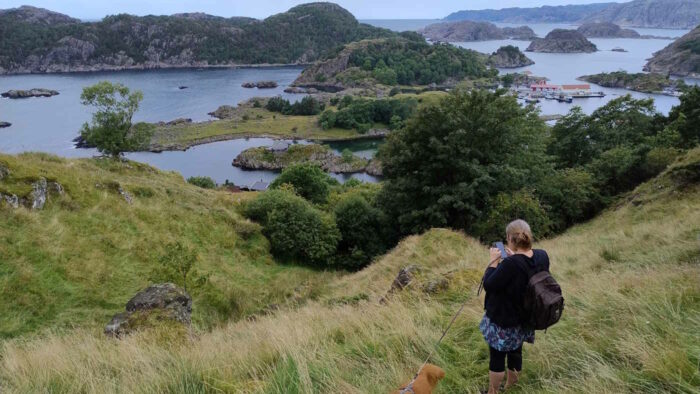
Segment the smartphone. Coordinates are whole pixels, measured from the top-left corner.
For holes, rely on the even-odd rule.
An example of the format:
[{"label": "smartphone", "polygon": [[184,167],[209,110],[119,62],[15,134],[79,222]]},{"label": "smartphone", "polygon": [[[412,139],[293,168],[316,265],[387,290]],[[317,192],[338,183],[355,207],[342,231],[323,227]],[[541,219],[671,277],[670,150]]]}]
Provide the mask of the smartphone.
[{"label": "smartphone", "polygon": [[501,258],[505,259],[506,258],[508,257],[504,246],[503,242],[496,242],[492,245],[496,248],[498,248],[501,253]]}]

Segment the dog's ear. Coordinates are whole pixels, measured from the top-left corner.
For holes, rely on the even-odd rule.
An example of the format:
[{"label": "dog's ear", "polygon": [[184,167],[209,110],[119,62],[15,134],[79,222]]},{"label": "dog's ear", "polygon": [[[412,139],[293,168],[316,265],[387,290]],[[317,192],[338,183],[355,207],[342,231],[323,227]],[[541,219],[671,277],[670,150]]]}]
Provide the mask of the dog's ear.
[{"label": "dog's ear", "polygon": [[426,375],[432,384],[436,386],[437,382],[445,377],[445,372],[441,368],[431,364],[425,367],[425,371]]}]

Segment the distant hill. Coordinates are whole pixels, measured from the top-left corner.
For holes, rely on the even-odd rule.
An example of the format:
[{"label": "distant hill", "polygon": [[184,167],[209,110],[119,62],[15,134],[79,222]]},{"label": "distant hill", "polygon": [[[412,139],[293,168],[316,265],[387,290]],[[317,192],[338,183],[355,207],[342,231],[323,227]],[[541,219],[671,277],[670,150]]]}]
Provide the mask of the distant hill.
[{"label": "distant hill", "polygon": [[507,38],[521,40],[530,40],[537,37],[532,29],[527,26],[500,28],[489,22],[478,22],[466,21],[447,22],[432,24],[419,31],[424,36],[434,41],[457,42],[495,40],[502,40]]},{"label": "distant hill", "polygon": [[616,3],[595,3],[597,4],[577,5],[551,6],[546,6],[530,8],[522,8],[518,7],[501,9],[471,10],[458,11],[447,16],[444,20],[451,21],[466,20],[517,23],[573,23],[599,12]]},{"label": "distant hill", "polygon": [[641,38],[640,34],[634,30],[621,28],[620,26],[610,22],[596,22],[592,23],[587,23],[580,26],[577,30],[578,31],[588,38]]},{"label": "distant hill", "polygon": [[588,53],[597,51],[596,45],[587,40],[583,34],[575,30],[557,29],[553,29],[546,37],[533,40],[530,45],[526,50],[532,52],[559,53]]},{"label": "distant hill", "polygon": [[658,73],[689,77],[700,78],[700,25],[698,27],[681,37],[665,48],[655,53],[645,66],[643,70]]},{"label": "distant hill", "polygon": [[466,20],[517,23],[576,23],[609,22],[624,26],[664,28],[692,28],[700,24],[700,0],[635,0],[627,3],[602,3],[582,5],[548,6],[532,8],[506,8],[498,10],[491,9],[485,10],[468,10],[455,12],[447,16],[445,20],[449,21]]},{"label": "distant hill", "polygon": [[619,25],[626,26],[666,28],[686,28],[690,29],[700,24],[700,1],[696,0],[636,0],[626,3],[614,4],[599,12],[582,19],[582,22],[612,22]]},{"label": "distant hill", "polygon": [[39,8],[27,7],[0,11],[0,74],[86,71],[180,67],[200,67],[245,64],[284,64],[313,62],[340,45],[363,39],[393,36],[391,31],[359,23],[351,13],[339,6],[331,3],[312,3],[294,7],[288,11],[260,20],[249,18],[225,18],[199,13],[141,17],[123,14],[106,17],[98,22],[82,22],[64,15]]}]

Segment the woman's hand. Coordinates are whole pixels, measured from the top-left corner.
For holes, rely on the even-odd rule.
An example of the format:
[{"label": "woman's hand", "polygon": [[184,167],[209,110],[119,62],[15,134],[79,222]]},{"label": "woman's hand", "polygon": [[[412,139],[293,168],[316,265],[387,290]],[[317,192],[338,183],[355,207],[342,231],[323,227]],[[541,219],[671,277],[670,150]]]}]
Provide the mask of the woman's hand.
[{"label": "woman's hand", "polygon": [[510,248],[506,247],[505,248],[505,249],[507,256],[512,256],[514,253]]},{"label": "woman's hand", "polygon": [[501,253],[499,249],[493,247],[489,249],[490,259],[489,258],[490,263],[489,266],[492,267],[496,267],[500,261],[501,259]]}]

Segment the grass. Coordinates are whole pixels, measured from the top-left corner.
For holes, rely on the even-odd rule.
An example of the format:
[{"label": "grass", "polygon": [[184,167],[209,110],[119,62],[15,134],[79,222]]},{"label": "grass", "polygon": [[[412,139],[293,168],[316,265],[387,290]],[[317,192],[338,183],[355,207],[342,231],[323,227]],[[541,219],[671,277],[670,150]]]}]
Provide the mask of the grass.
[{"label": "grass", "polygon": [[[315,300],[251,320],[241,320],[207,331],[198,331],[192,338],[164,343],[159,331],[143,332],[120,341],[107,339],[86,328],[43,334],[38,338],[6,340],[0,349],[0,387],[7,392],[194,392],[297,393],[335,392],[350,393],[386,393],[410,379],[464,299],[468,304],[431,361],[445,368],[447,376],[439,385],[438,393],[474,393],[486,386],[488,352],[477,326],[482,314],[482,299],[475,293],[488,256],[484,247],[464,234],[437,228],[422,235],[406,238],[392,251],[361,272],[330,280]],[[643,185],[598,218],[536,245],[550,253],[553,273],[563,287],[567,306],[561,322],[524,349],[525,367],[520,385],[513,393],[696,393],[700,388],[700,337],[696,334],[700,323],[700,196],[699,181],[687,172],[700,162],[700,149],[696,149],[656,179]],[[389,298],[388,303],[380,303],[398,269],[411,263],[422,266],[418,278],[408,289]],[[422,284],[440,276],[450,278],[449,290],[430,296],[420,291]]]},{"label": "grass", "polygon": [[271,152],[268,147],[260,147],[250,148],[242,152],[237,158],[242,160],[249,165],[258,165],[262,168],[267,168],[282,169],[295,164],[306,163],[315,163],[322,166],[333,163],[337,165],[345,165],[351,170],[359,172],[364,170],[367,166],[369,160],[353,155],[350,156],[348,161],[340,155],[335,155],[328,146],[316,144],[298,144],[289,146],[286,151],[280,152]]},{"label": "grass", "polygon": [[[10,175],[0,181],[0,192],[25,195],[31,191],[31,183],[40,177],[59,182],[66,189],[63,196],[52,195],[43,211],[13,209],[0,201],[0,291],[7,302],[0,303],[0,337],[14,337],[51,329],[83,327],[100,331],[113,314],[123,310],[127,300],[150,282],[148,278],[169,243],[179,241],[191,246],[199,255],[198,269],[210,274],[208,284],[192,294],[197,307],[193,316],[196,326],[207,328],[255,313],[272,303],[283,303],[288,297],[311,298],[335,274],[276,264],[268,251],[269,245],[256,226],[239,216],[236,208],[248,195],[203,189],[187,184],[179,174],[159,171],[147,165],[103,159],[68,160],[45,154],[23,154],[18,156],[0,155],[0,165],[10,168]],[[130,206],[118,192],[119,187],[131,194],[134,201]]]},{"label": "grass", "polygon": [[[318,116],[296,116],[274,113],[262,108],[244,108],[247,121],[238,117],[230,119],[205,122],[184,124],[173,126],[159,126],[155,128],[148,150],[182,150],[194,145],[211,142],[237,138],[256,137],[265,137],[295,139],[306,139],[326,141],[363,138],[363,135],[354,130],[335,128],[324,131],[318,123]],[[386,126],[376,125],[380,128],[386,128]]]}]

